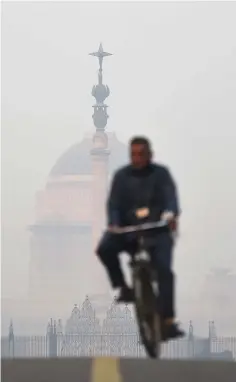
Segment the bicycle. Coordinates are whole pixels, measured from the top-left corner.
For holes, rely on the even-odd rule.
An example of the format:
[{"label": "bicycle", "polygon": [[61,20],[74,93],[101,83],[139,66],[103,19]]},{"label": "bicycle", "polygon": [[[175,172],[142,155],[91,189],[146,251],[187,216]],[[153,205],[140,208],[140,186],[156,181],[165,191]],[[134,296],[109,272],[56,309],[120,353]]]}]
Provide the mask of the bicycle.
[{"label": "bicycle", "polygon": [[144,232],[150,230],[159,230],[164,228],[168,228],[168,222],[164,221],[157,221],[159,222],[143,223],[138,225],[121,227],[113,229],[112,232],[117,234],[138,233],[137,246],[134,252],[130,253],[131,257],[132,281],[133,283],[136,317],[142,342],[149,357],[154,358],[160,358],[161,343],[163,340],[163,323],[161,315],[161,308],[159,299],[158,280],[158,276],[152,266],[152,262],[146,238],[145,237]]}]

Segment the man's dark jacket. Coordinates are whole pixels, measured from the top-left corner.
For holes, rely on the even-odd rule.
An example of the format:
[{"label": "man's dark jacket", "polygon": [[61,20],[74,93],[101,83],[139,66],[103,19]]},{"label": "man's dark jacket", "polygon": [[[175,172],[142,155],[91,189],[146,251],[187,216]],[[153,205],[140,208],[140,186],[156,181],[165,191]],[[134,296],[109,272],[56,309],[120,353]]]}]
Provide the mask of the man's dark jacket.
[{"label": "man's dark jacket", "polygon": [[168,169],[164,166],[151,163],[146,168],[141,170],[135,169],[130,165],[120,168],[115,174],[111,185],[110,194],[108,198],[107,204],[108,224],[122,226],[137,223],[135,215],[135,209],[143,207],[148,207],[150,211],[149,221],[154,221],[159,220],[162,212],[167,210],[172,211],[175,215],[179,215],[178,197],[175,183]]}]

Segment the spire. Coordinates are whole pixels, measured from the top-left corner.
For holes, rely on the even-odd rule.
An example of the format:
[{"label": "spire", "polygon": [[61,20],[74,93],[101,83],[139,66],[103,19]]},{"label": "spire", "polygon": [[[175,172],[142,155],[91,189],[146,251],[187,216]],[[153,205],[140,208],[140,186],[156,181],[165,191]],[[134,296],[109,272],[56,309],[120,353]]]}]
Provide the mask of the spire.
[{"label": "spire", "polygon": [[193,340],[194,338],[194,332],[193,325],[192,321],[190,321],[189,326],[189,331],[188,336],[189,340]]},{"label": "spire", "polygon": [[107,109],[108,105],[104,104],[105,99],[109,96],[110,92],[109,88],[108,86],[103,84],[103,76],[102,74],[103,70],[102,66],[104,57],[106,57],[112,55],[112,54],[104,51],[102,45],[101,43],[97,52],[90,53],[89,55],[93,56],[98,57],[99,63],[98,80],[98,84],[93,86],[92,90],[92,94],[96,100],[96,104],[92,107],[94,108],[93,120],[97,131],[104,131],[107,124],[107,120],[109,116],[107,114]]},{"label": "spire", "polygon": [[210,321],[209,324],[209,339],[212,340],[216,339],[216,330],[214,321]]},{"label": "spire", "polygon": [[13,322],[11,318],[9,329],[9,340],[12,340],[14,337],[14,333]]}]

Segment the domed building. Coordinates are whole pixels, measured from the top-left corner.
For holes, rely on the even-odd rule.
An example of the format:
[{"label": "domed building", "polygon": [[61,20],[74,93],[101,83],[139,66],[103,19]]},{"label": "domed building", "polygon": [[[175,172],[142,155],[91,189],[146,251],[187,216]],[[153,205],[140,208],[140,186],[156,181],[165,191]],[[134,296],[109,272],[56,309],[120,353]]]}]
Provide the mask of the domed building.
[{"label": "domed building", "polygon": [[110,92],[108,87],[103,84],[102,73],[102,59],[109,54],[103,51],[102,44],[97,52],[91,54],[98,57],[100,66],[98,76],[98,85],[93,87],[92,94],[96,100],[94,107],[93,121],[95,126],[93,133],[84,136],[82,141],[74,145],[61,155],[49,173],[45,189],[36,194],[36,211],[35,222],[30,228],[31,232],[30,285],[29,290],[31,300],[39,300],[55,302],[64,300],[71,303],[84,300],[85,295],[108,295],[110,288],[104,272],[94,253],[95,246],[106,224],[105,205],[110,178],[115,169],[127,162],[127,147],[119,141],[114,133],[105,132],[108,117],[107,112],[107,106],[103,102]]}]

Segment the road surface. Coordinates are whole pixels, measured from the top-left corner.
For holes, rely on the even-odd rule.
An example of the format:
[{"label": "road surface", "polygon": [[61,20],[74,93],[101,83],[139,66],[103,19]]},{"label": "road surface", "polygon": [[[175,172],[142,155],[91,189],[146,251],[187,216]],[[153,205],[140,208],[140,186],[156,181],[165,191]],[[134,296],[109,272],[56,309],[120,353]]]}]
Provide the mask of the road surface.
[{"label": "road surface", "polygon": [[2,382],[158,382],[236,382],[236,362],[214,361],[192,361],[168,360],[154,361],[149,359],[107,358],[77,358],[71,359],[67,358],[49,359],[34,359],[24,359],[2,360]]}]

